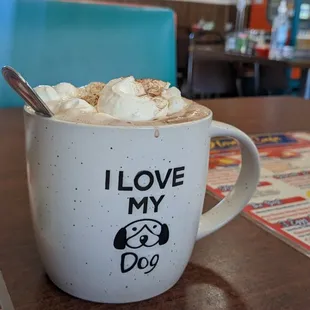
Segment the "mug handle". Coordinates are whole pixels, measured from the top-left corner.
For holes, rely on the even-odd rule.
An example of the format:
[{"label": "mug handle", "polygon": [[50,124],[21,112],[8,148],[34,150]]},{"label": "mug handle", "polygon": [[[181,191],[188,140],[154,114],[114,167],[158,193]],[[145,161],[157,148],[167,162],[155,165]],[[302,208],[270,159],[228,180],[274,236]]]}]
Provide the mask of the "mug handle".
[{"label": "mug handle", "polygon": [[196,240],[198,240],[217,230],[226,224],[239,214],[251,198],[255,191],[258,183],[260,171],[259,156],[257,149],[251,138],[237,128],[221,122],[213,121],[210,128],[210,137],[227,136],[237,139],[240,144],[242,160],[242,164],[239,176],[233,190],[213,208],[202,215],[200,220],[199,227]]}]

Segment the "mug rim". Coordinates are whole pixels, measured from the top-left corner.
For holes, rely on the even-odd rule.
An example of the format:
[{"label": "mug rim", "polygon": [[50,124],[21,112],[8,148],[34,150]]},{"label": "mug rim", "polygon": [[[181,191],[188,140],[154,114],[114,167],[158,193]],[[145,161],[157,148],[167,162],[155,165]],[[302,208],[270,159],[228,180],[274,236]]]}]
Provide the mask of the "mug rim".
[{"label": "mug rim", "polygon": [[154,129],[159,128],[163,129],[164,128],[179,127],[187,125],[192,125],[197,124],[204,121],[211,121],[213,118],[213,114],[212,110],[205,106],[204,107],[209,111],[208,115],[199,119],[185,122],[167,124],[151,125],[123,125],[111,125],[95,124],[79,123],[62,120],[51,118],[53,117],[47,117],[39,114],[34,111],[32,111],[30,107],[25,104],[23,108],[25,114],[32,117],[36,119],[44,120],[47,122],[57,123],[67,125],[74,127],[98,128],[104,128],[127,129],[125,130],[134,129]]}]

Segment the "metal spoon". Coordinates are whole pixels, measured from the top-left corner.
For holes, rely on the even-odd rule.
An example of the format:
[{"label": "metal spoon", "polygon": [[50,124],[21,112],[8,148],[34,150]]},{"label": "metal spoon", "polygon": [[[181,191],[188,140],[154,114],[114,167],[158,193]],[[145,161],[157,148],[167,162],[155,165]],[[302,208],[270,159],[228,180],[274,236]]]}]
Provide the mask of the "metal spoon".
[{"label": "metal spoon", "polygon": [[15,91],[19,96],[23,98],[30,107],[37,113],[44,116],[48,117],[52,117],[53,115],[52,111],[49,108],[28,83],[16,70],[9,66],[4,66],[2,69],[2,74],[4,78],[7,82]]}]

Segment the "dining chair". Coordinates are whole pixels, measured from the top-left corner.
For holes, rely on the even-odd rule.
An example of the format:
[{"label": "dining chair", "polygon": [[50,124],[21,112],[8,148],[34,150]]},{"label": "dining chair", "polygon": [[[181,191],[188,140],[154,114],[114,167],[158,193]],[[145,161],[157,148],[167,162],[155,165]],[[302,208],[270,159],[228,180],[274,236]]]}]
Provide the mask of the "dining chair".
[{"label": "dining chair", "polygon": [[199,54],[195,52],[195,47],[198,45],[205,45],[215,50],[217,49],[222,50],[224,49],[225,40],[220,33],[213,31],[200,31],[191,33],[189,39],[190,39],[187,78],[185,85],[181,88],[184,95],[190,98],[194,98],[198,97],[202,98],[216,96],[214,97],[223,96],[235,96],[238,94],[237,85],[237,73],[233,64],[226,61],[210,59],[206,59],[205,57],[199,57]]},{"label": "dining chair", "polygon": [[284,63],[277,63],[269,65],[259,65],[259,95],[273,95],[286,94],[290,94],[291,91],[290,86],[289,71],[289,67]]},{"label": "dining chair", "polygon": [[190,31],[189,28],[185,27],[178,27],[177,30],[177,66],[178,80],[178,84],[179,88],[186,80],[188,67],[189,49],[190,38],[189,40]]},{"label": "dining chair", "polygon": [[[171,9],[154,7],[145,7],[110,4],[98,4],[46,1],[19,0],[14,2],[9,7],[4,7],[7,0],[0,0],[0,10],[7,10],[5,18],[0,19],[0,27],[5,30],[0,32],[0,38],[3,43],[0,48],[0,65],[10,65],[20,72],[29,82],[33,86],[40,84],[54,84],[64,81],[69,81],[78,86],[84,85],[92,81],[101,81],[105,82],[116,77],[132,75],[138,78],[153,78],[167,81],[174,85],[176,84],[176,53],[175,22],[174,13]],[[4,79],[0,79],[0,107],[22,106],[24,102],[5,84]]]}]

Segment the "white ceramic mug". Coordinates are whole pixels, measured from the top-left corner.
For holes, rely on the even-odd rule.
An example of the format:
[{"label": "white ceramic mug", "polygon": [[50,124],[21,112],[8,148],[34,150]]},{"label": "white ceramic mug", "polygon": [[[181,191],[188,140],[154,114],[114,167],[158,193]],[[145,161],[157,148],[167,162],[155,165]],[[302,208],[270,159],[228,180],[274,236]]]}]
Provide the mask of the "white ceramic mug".
[{"label": "white ceramic mug", "polygon": [[[232,220],[248,202],[255,190],[259,176],[259,160],[256,147],[247,135],[232,126],[212,120],[212,113],[206,118],[193,122],[153,127],[135,127],[99,126],[61,122],[25,111],[25,120],[28,182],[34,230],[41,259],[49,277],[60,289],[74,296],[91,301],[111,303],[123,303],[144,300],[160,294],[172,287],[181,276],[189,260],[196,240],[206,236]],[[206,187],[210,139],[217,136],[231,136],[240,142],[242,154],[242,166],[239,178],[232,192],[215,207],[201,216]]]}]

